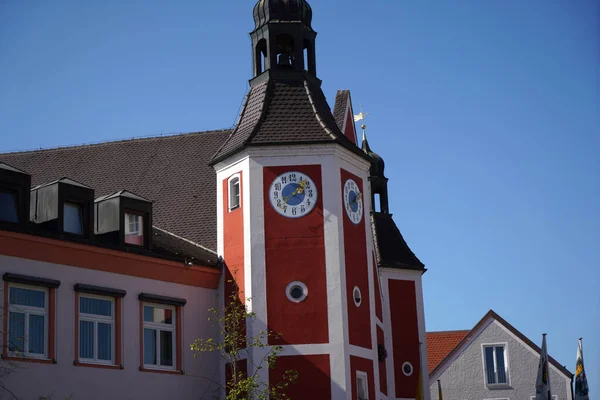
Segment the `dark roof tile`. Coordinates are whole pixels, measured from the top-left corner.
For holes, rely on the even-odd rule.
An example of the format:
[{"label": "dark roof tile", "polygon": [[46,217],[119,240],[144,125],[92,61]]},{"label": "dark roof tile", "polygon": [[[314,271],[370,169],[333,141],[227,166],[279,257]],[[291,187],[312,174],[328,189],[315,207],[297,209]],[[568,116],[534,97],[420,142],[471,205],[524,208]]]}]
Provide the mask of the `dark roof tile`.
[{"label": "dark roof tile", "polygon": [[419,270],[425,270],[424,265],[410,249],[393,219],[391,214],[371,213],[371,222],[374,235],[375,250],[378,266],[383,267]]},{"label": "dark roof tile", "polygon": [[110,194],[123,189],[131,191],[153,201],[153,221],[155,225],[178,236],[185,238],[212,250],[216,250],[216,177],[214,169],[206,163],[230,134],[230,130],[223,130],[170,136],[131,140],[27,152],[0,154],[0,161],[31,173],[33,186],[50,182],[65,176],[92,187],[97,197]]},{"label": "dark roof tile", "polygon": [[337,90],[336,97],[333,114],[335,120],[340,130],[343,128],[344,122],[346,115],[347,106],[350,99],[350,90]]}]

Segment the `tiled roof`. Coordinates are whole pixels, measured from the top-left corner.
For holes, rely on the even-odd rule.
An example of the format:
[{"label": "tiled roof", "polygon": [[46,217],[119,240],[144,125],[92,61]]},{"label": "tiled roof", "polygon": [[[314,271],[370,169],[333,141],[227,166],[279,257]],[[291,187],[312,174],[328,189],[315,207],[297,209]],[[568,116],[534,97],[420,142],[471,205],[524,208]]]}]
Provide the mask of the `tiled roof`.
[{"label": "tiled roof", "polygon": [[451,331],[429,332],[426,333],[426,338],[428,354],[428,370],[430,374],[448,355],[468,334],[470,330],[462,330],[460,331]]},{"label": "tiled roof", "polygon": [[411,250],[404,239],[393,219],[391,214],[377,213],[371,213],[371,222],[374,235],[375,250],[378,266],[383,267],[419,270],[425,270],[424,265]]},{"label": "tiled roof", "polygon": [[334,118],[339,128],[342,129],[344,124],[344,120],[346,117],[346,112],[348,104],[350,100],[350,90],[338,90],[336,94],[336,98],[333,113]]},{"label": "tiled roof", "polygon": [[32,186],[50,182],[62,177],[67,177],[94,188],[96,197],[111,194],[124,188],[153,201],[153,223],[160,228],[212,250],[216,250],[216,177],[214,169],[206,163],[227,138],[230,130],[222,130],[143,139],[138,139],[72,147],[16,153],[0,154],[0,162],[4,162],[32,174]]},{"label": "tiled roof", "polygon": [[333,142],[338,143],[362,157],[369,157],[363,152],[342,133],[331,112],[324,95],[318,83],[314,82],[314,78],[305,77],[305,79],[279,81],[272,79],[257,84],[251,88],[246,98],[238,123],[225,143],[213,157],[212,163],[219,161],[247,146],[258,145],[322,143]]}]

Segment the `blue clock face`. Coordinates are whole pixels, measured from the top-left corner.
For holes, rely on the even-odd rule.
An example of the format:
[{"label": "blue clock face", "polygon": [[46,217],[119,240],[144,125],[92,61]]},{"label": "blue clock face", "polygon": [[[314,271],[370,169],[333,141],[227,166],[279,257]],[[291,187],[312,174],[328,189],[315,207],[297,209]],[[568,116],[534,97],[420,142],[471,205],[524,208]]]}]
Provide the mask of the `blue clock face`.
[{"label": "blue clock face", "polygon": [[269,193],[270,201],[273,208],[280,214],[289,218],[299,218],[310,213],[316,204],[318,195],[316,186],[310,177],[303,173],[292,171],[280,175],[272,182]]},{"label": "blue clock face", "polygon": [[363,197],[359,187],[354,180],[348,179],[344,185],[344,207],[349,218],[354,224],[359,224],[362,219],[363,213]]}]

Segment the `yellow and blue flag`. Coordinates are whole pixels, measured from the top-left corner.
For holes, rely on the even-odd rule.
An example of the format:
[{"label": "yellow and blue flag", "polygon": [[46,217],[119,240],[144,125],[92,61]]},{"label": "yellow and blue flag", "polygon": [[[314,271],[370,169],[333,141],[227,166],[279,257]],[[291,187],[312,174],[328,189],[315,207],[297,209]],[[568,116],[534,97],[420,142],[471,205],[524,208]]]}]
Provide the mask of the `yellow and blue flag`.
[{"label": "yellow and blue flag", "polygon": [[537,378],[536,383],[536,395],[535,400],[552,400],[550,379],[549,372],[549,364],[546,341],[546,334],[543,334],[543,338],[541,351]]},{"label": "yellow and blue flag", "polygon": [[584,366],[582,344],[582,340],[580,337],[578,345],[577,358],[576,364],[575,385],[575,400],[589,400],[589,389],[585,372]]}]

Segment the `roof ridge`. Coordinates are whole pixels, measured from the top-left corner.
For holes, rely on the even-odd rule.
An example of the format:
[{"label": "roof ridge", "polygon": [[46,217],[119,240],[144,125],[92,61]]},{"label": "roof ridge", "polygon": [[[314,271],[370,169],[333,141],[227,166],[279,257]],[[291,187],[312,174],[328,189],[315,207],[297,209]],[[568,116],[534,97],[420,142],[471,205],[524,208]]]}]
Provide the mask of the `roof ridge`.
[{"label": "roof ridge", "polygon": [[454,330],[436,331],[427,331],[426,334],[446,333],[460,333],[469,332],[472,330],[470,329],[466,329],[462,330]]},{"label": "roof ridge", "polygon": [[315,99],[314,99],[310,89],[309,84],[305,78],[303,84],[311,106],[312,107],[314,116],[325,132],[334,140],[338,140],[339,136],[328,127],[319,112],[316,105]]},{"label": "roof ridge", "polygon": [[[482,333],[482,329],[485,328],[494,321],[498,322],[511,333],[540,355],[541,348],[522,333],[515,327],[503,318],[492,309],[490,309],[475,325],[469,332],[438,364],[430,373],[429,376],[431,377],[438,373],[447,362],[475,337],[477,337]],[[551,364],[566,376],[571,377],[574,375],[565,367],[561,365],[558,361],[548,354],[548,357]],[[485,324],[489,321],[488,325]]]},{"label": "roof ridge", "polygon": [[231,129],[216,129],[212,130],[191,132],[183,132],[146,136],[134,137],[127,139],[120,139],[72,145],[67,145],[48,148],[44,148],[28,150],[20,150],[5,152],[4,153],[0,152],[0,156],[7,155],[33,153],[48,152],[53,151],[87,147],[93,147],[97,146],[130,142],[142,141],[158,139],[170,139],[188,135],[205,134],[213,134],[231,131]]}]

